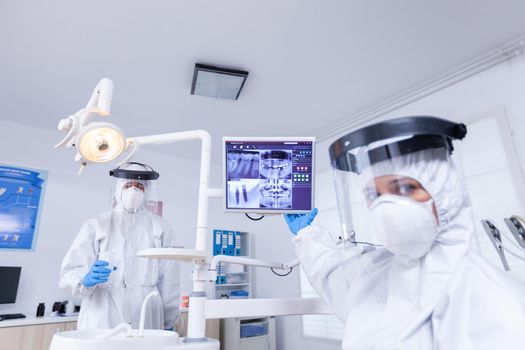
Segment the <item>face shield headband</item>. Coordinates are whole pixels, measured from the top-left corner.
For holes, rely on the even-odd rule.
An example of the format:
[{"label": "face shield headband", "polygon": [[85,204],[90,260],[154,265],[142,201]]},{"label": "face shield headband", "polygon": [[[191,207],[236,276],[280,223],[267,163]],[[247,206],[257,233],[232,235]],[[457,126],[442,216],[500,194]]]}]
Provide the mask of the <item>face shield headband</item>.
[{"label": "face shield headband", "polygon": [[[453,151],[452,140],[465,138],[466,132],[466,125],[434,117],[416,116],[395,119],[368,126],[348,134],[335,141],[330,147],[329,151],[332,167],[336,170],[353,172],[359,174],[364,167],[389,159],[427,149],[446,148],[450,155]],[[366,164],[362,164],[356,155],[361,148],[367,148],[371,144],[390,139],[399,141],[368,149],[366,159]]]},{"label": "face shield headband", "polygon": [[127,162],[125,166],[141,167],[146,170],[132,170],[124,168],[119,167],[115,169],[109,171],[109,175],[119,179],[140,180],[148,181],[153,180],[157,180],[159,177],[159,173],[149,166],[148,165],[136,162]]}]

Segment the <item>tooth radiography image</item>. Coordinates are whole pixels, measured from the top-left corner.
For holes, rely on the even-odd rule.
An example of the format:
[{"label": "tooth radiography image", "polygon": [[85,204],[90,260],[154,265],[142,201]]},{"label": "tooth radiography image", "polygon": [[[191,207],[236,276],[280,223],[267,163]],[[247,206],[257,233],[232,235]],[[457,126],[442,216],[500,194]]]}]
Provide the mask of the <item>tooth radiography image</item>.
[{"label": "tooth radiography image", "polygon": [[259,171],[262,176],[269,179],[280,179],[289,178],[292,171],[292,155],[291,151],[275,150],[269,151],[261,151],[260,156],[260,167]]},{"label": "tooth radiography image", "polygon": [[274,150],[262,151],[260,154],[260,164],[259,169],[261,181],[260,186],[260,203],[261,207],[274,208],[291,208],[292,202],[292,182],[291,178],[292,168],[292,151]]},{"label": "tooth radiography image", "polygon": [[257,177],[257,179],[248,179],[236,180],[228,181],[228,202],[230,207],[235,208],[259,208],[260,206],[259,189],[260,185],[260,181]]},{"label": "tooth radiography image", "polygon": [[227,155],[227,166],[228,178],[233,178],[242,179],[249,178],[247,179],[259,178],[259,160],[260,156],[258,151],[242,151],[229,151]]},{"label": "tooth radiography image", "polygon": [[292,202],[292,179],[262,179],[260,186],[260,203],[261,207],[270,208],[283,208],[281,209],[291,208]]}]

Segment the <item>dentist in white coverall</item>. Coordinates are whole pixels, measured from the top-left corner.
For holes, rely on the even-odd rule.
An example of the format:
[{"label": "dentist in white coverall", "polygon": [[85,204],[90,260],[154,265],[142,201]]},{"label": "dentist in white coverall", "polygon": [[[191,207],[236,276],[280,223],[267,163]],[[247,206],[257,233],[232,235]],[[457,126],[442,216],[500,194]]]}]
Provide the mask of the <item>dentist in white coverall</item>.
[{"label": "dentist in white coverall", "polygon": [[521,299],[525,298],[518,290],[520,283],[487,262],[472,249],[472,238],[474,230],[468,194],[450,158],[453,139],[462,139],[466,133],[465,126],[434,117],[407,117],[376,124],[349,134],[331,144],[330,154],[335,176],[339,207],[344,232],[355,242],[351,226],[351,206],[361,201],[368,212],[371,230],[382,246],[375,249],[362,249],[355,243],[345,250],[334,243],[326,229],[311,224],[317,212],[316,208],[308,215],[289,214],[284,217],[293,233],[297,234],[293,241],[296,253],[310,282],[345,325],[343,350],[377,349],[512,350],[525,349],[525,316]]},{"label": "dentist in white coverall", "polygon": [[82,297],[81,311],[78,320],[78,329],[107,329],[112,328],[123,322],[131,324],[136,329],[139,325],[141,307],[145,297],[151,292],[156,291],[160,293],[161,300],[154,298],[148,302],[145,327],[151,329],[172,329],[178,317],[179,291],[180,277],[178,264],[174,261],[142,258],[137,257],[137,252],[144,249],[166,247],[173,244],[173,233],[166,221],[148,209],[147,205],[154,204],[154,187],[159,174],[150,167],[139,163],[129,163],[110,172],[116,179],[113,201],[113,209],[90,219],[83,225],[63,261],[60,274],[60,287],[66,289],[74,296]]}]

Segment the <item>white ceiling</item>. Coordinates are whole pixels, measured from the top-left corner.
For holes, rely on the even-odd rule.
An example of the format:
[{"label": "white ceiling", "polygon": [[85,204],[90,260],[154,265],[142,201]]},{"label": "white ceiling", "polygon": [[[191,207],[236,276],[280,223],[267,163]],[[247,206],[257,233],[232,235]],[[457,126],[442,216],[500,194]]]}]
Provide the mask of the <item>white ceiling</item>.
[{"label": "white ceiling", "polygon": [[[115,84],[111,121],[120,126],[131,136],[202,128],[210,131],[214,139],[214,154],[219,153],[221,136],[228,135],[265,136],[292,135],[312,135],[333,123],[459,65],[525,33],[525,1],[521,0],[355,0],[277,0],[153,1],[117,0],[0,0],[0,118],[54,130],[59,119],[75,112],[84,106],[98,80],[103,77],[110,77]],[[189,95],[195,62],[219,65],[248,70],[250,74],[238,102]],[[161,150],[183,155],[188,148],[166,147]],[[63,136],[57,132],[57,141]]]}]

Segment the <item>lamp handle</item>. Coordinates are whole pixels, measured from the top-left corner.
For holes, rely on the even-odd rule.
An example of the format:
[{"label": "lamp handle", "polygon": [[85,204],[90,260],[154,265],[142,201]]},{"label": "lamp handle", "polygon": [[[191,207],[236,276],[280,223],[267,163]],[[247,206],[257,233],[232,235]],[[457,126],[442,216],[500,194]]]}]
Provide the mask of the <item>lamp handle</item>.
[{"label": "lamp handle", "polygon": [[88,124],[92,121],[94,117],[92,114],[97,114],[103,116],[107,116],[107,114],[101,109],[97,107],[87,107],[80,110],[74,114],[65,119],[63,119],[59,122],[58,129],[62,131],[69,129],[68,133],[62,141],[55,145],[55,149],[61,147],[68,143],[77,133],[82,127]]},{"label": "lamp handle", "polygon": [[76,114],[65,119],[62,119],[59,123],[58,129],[62,131],[67,129],[68,128],[70,129],[69,130],[64,138],[59,143],[54,146],[55,148],[59,148],[65,145],[74,137],[76,133],[78,128],[78,124]]}]

